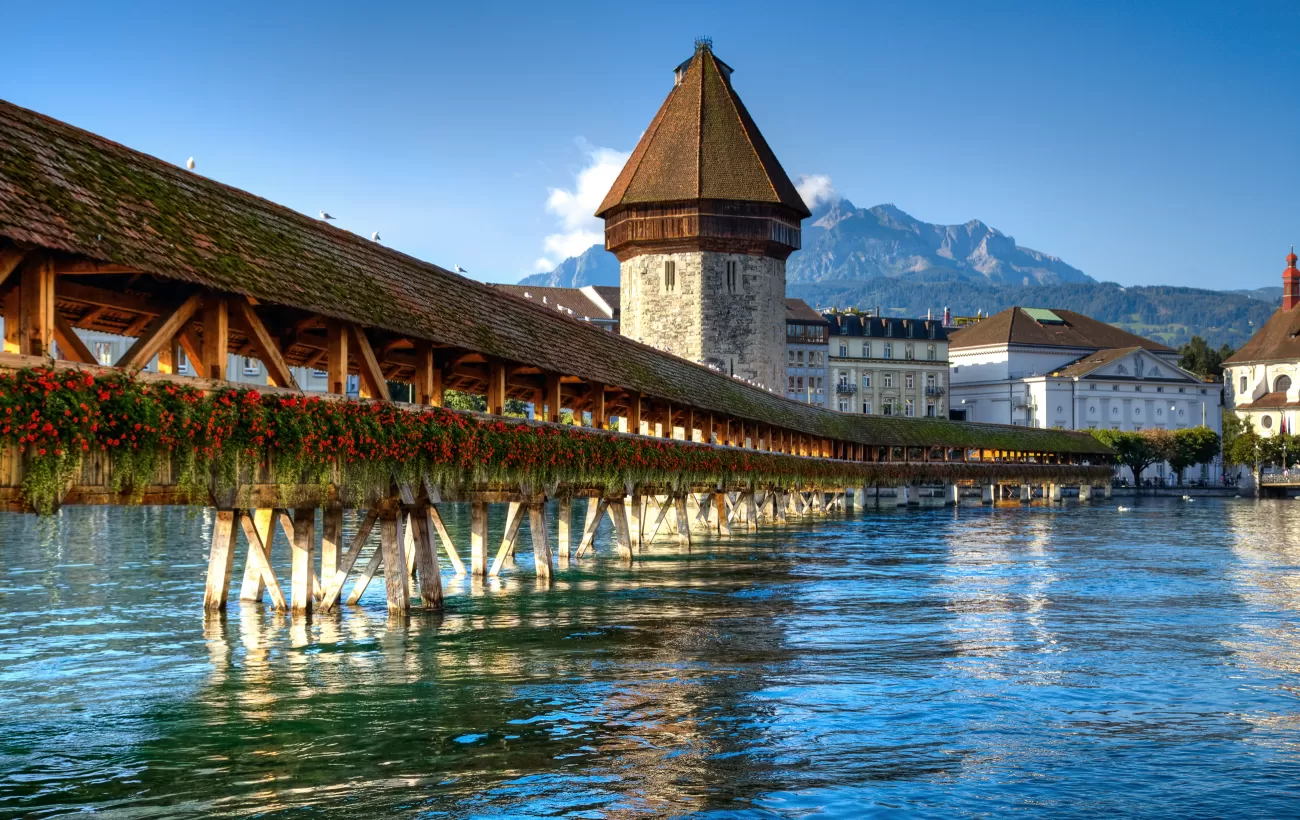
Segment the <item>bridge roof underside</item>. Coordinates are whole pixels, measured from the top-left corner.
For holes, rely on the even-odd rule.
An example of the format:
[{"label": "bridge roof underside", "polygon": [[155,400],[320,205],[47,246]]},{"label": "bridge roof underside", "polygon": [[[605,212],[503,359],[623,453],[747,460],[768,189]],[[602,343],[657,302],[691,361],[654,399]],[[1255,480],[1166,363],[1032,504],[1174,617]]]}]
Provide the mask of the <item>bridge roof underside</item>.
[{"label": "bridge roof underside", "polygon": [[920,419],[872,417],[824,411],[744,384],[710,370],[505,293],[312,218],[31,111],[0,100],[0,238],[133,268],[160,278],[252,297],[262,303],[284,306],[639,392],[651,398],[823,438],[873,445],[942,446],[1085,454],[1110,452],[1087,434]]}]

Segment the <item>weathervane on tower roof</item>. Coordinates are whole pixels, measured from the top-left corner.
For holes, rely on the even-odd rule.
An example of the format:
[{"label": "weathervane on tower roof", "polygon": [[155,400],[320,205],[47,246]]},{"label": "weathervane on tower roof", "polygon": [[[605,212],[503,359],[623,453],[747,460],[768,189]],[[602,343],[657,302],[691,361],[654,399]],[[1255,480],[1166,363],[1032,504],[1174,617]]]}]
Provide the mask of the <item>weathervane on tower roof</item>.
[{"label": "weathervane on tower roof", "polygon": [[697,50],[701,48],[707,48],[711,50],[713,43],[712,38],[708,36],[697,36],[694,41],[694,45]]}]

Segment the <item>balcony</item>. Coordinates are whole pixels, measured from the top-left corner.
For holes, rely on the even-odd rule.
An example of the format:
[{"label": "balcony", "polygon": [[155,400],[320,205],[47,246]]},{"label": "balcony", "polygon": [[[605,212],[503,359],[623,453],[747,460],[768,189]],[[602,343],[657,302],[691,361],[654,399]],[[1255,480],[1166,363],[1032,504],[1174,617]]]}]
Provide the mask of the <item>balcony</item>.
[{"label": "balcony", "polygon": [[836,393],[842,395],[851,395],[857,393],[857,385],[853,383],[841,383],[836,385]]},{"label": "balcony", "polygon": [[946,389],[942,386],[926,386],[925,391],[925,395],[931,397],[940,397],[946,395]]}]

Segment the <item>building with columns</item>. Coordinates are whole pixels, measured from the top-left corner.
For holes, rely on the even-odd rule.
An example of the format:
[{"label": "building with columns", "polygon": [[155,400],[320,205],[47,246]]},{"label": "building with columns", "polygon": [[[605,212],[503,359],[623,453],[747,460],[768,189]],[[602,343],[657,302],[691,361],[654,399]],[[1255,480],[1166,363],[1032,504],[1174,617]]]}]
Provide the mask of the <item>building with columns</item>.
[{"label": "building with columns", "polygon": [[732,86],[732,69],[713,54],[710,40],[700,39],[691,58],[675,68],[673,87],[595,214],[605,220],[605,247],[620,259],[621,333],[634,339],[781,394],[787,390],[785,260],[800,246],[801,220],[811,215]]},{"label": "building with columns", "polygon": [[1274,435],[1284,427],[1288,433],[1295,434],[1300,408],[1300,279],[1297,258],[1292,247],[1282,278],[1283,290],[1281,306],[1249,341],[1224,363],[1225,382],[1227,386],[1228,406],[1263,436]]},{"label": "building with columns", "polygon": [[[1034,427],[1080,430],[1105,429],[1136,431],[1150,428],[1177,429],[1204,425],[1221,434],[1222,385],[1206,382],[1179,367],[1177,350],[1070,310],[1014,307],[949,334],[951,416],[956,419]],[[1219,464],[1207,465],[1200,478],[1218,480]],[[1153,474],[1163,476],[1170,473],[1166,464],[1157,465]]]}]

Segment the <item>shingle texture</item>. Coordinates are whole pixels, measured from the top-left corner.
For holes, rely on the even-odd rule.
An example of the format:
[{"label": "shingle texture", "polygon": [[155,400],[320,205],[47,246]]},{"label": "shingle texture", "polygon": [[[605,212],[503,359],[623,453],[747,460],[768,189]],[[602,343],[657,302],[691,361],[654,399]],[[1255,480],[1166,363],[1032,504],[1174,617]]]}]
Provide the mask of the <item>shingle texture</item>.
[{"label": "shingle texture", "polygon": [[257,197],[0,100],[0,237],[136,268],[165,279],[254,297],[261,302],[286,306],[634,390],[659,399],[824,438],[879,445],[941,445],[1086,453],[1107,451],[1087,435],[940,421],[869,418],[825,411],[741,384],[730,378],[473,281]]},{"label": "shingle texture", "polygon": [[793,298],[786,298],[786,320],[800,323],[813,324],[826,324],[826,318],[801,299]]},{"label": "shingle texture", "polygon": [[1169,347],[1073,311],[1055,309],[1051,311],[1064,320],[1063,324],[1038,322],[1020,307],[1013,307],[950,334],[949,338],[952,349],[1003,344],[1103,349],[1138,347],[1154,352],[1173,352]]},{"label": "shingle texture", "polygon": [[1280,309],[1275,312],[1252,338],[1231,356],[1223,364],[1238,364],[1250,362],[1279,361],[1300,361],[1300,308],[1296,308],[1289,311]]},{"label": "shingle texture", "polygon": [[690,60],[680,82],[672,89],[597,211],[598,217],[621,205],[677,202],[706,199],[779,204],[793,209],[803,219],[811,214],[730,83],[730,79],[707,46],[700,46]]}]

